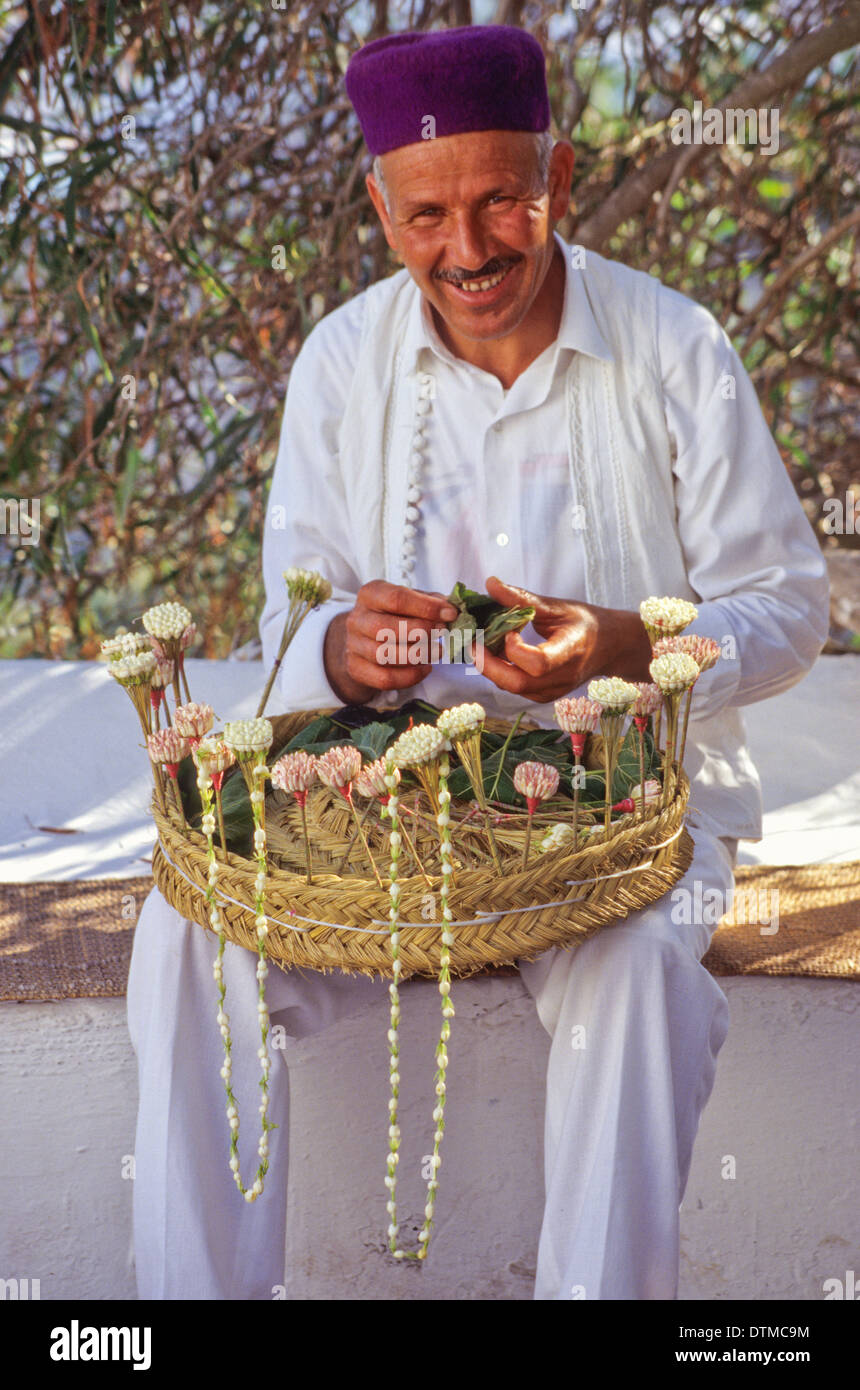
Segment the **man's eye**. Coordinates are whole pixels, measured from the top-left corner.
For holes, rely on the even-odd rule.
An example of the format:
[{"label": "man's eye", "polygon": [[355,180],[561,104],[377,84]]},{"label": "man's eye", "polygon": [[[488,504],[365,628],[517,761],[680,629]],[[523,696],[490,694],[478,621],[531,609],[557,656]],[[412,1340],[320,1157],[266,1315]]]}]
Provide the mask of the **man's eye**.
[{"label": "man's eye", "polygon": [[510,195],[495,194],[491,196],[488,201],[489,203],[508,202],[513,201]]},{"label": "man's eye", "polygon": [[440,215],[441,209],[434,207],[428,207],[420,210],[413,216],[416,218],[431,216],[436,216]]}]

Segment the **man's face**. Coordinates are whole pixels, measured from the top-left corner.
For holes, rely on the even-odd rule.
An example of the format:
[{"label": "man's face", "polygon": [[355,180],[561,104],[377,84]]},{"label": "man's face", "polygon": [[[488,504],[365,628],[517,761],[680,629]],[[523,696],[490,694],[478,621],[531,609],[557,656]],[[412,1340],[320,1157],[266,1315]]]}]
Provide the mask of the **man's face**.
[{"label": "man's face", "polygon": [[456,338],[481,341],[503,338],[515,331],[531,310],[554,255],[553,226],[567,210],[574,150],[561,142],[553,150],[548,189],[540,184],[535,136],[525,132],[475,132],[425,141],[394,150],[383,157],[382,165],[390,209],[390,215],[371,175],[367,184],[389,242],[422,292]]}]

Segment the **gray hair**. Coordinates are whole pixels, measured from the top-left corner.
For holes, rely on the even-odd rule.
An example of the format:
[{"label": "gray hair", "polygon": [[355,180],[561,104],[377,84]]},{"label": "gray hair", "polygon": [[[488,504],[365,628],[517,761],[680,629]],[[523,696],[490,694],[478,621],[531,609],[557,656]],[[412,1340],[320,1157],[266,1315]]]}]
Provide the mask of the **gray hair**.
[{"label": "gray hair", "polygon": [[[548,181],[551,157],[555,142],[551,131],[535,133],[535,141],[538,165],[537,175],[541,189],[545,189]],[[381,156],[376,156],[373,161],[372,168],[372,174],[381,194],[386,210],[390,215],[390,207],[388,194],[382,170]]]}]

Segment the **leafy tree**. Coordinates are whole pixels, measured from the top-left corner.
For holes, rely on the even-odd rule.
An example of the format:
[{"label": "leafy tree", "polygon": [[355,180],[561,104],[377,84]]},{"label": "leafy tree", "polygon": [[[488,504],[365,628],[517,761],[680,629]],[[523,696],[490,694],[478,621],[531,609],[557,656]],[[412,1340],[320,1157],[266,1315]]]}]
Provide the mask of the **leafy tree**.
[{"label": "leafy tree", "polygon": [[[711,308],[731,333],[753,376],[788,467],[813,518],[851,486],[851,442],[857,420],[856,354],[857,131],[852,119],[860,2],[714,4],[591,0],[585,3],[350,2],[154,0],[32,0],[0,6],[0,245],[4,302],[0,347],[5,532],[11,532],[9,499],[39,500],[39,544],[7,533],[0,548],[0,656],[93,657],[100,639],[156,601],[178,596],[194,610],[209,656],[222,656],[254,637],[263,598],[259,569],[260,532],[290,366],[305,334],[319,317],[394,268],[363,185],[368,158],[341,79],[349,55],[362,42],[393,29],[500,21],[520,24],[538,37],[546,51],[556,132],[577,150],[574,196],[564,235],[651,272]],[[751,142],[675,145],[674,113],[694,103],[720,108],[780,108],[779,149],[770,155]],[[822,540],[860,545],[860,518],[855,532]]]}]

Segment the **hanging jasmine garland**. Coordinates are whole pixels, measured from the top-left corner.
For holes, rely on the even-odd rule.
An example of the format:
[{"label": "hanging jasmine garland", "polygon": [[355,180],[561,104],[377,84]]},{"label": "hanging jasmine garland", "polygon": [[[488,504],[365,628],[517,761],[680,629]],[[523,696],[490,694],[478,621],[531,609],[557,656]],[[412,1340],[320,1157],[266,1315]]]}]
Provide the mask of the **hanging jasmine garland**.
[{"label": "hanging jasmine garland", "polygon": [[[389,1151],[385,1184],[389,1192],[387,1207],[390,1219],[388,1228],[389,1248],[395,1258],[425,1259],[429,1245],[441,1161],[440,1146],[443,1138],[448,1058],[446,1045],[450,1035],[450,1019],[455,1014],[450,998],[450,948],[454,941],[450,926],[452,915],[448,899],[452,872],[451,852],[448,742],[439,729],[423,725],[404,733],[389,752],[386,763],[386,783],[389,795],[385,810],[392,823],[389,840],[391,859],[389,871],[391,907],[389,911],[393,977],[389,989],[391,1004],[388,1036],[390,1051]],[[438,807],[437,822],[439,828],[441,869],[440,895],[442,923],[439,980],[443,1019],[436,1055],[437,1060],[434,1146],[430,1161],[432,1175],[427,1184],[427,1201],[417,1251],[406,1252],[396,1244],[399,1231],[396,1210],[396,1170],[399,1162],[400,1130],[398,1122],[399,1081],[400,957],[398,864],[401,845],[397,770],[402,767],[422,771]]]}]

